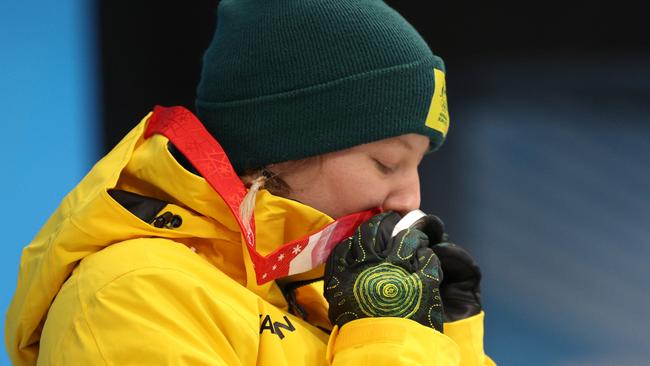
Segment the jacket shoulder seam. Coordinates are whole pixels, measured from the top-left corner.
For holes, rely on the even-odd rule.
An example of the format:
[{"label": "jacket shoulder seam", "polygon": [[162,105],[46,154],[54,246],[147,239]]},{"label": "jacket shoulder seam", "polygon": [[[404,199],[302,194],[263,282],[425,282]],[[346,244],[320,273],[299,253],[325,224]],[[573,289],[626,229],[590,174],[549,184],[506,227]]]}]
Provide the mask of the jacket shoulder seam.
[{"label": "jacket shoulder seam", "polygon": [[96,336],[91,325],[88,321],[88,316],[86,310],[85,302],[81,300],[80,287],[78,275],[75,279],[75,283],[77,299],[82,313],[81,319],[85,324],[88,328],[88,330],[97,349],[97,351],[105,365],[109,364],[106,358],[103,353]]}]

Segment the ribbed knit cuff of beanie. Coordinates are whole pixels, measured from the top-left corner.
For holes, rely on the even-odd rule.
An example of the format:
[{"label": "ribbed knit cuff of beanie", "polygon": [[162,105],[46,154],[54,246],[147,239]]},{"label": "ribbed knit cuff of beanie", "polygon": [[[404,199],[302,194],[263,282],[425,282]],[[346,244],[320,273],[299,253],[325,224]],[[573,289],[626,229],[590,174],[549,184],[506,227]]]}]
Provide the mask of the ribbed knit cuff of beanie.
[{"label": "ribbed knit cuff of beanie", "polygon": [[274,163],[313,156],[408,133],[417,133],[430,137],[432,152],[442,144],[449,126],[444,79],[445,67],[442,59],[433,54],[418,32],[398,13],[380,0],[222,0],[218,8],[217,28],[211,43],[204,55],[201,79],[197,91],[196,109],[199,118],[225,149],[237,172]]}]

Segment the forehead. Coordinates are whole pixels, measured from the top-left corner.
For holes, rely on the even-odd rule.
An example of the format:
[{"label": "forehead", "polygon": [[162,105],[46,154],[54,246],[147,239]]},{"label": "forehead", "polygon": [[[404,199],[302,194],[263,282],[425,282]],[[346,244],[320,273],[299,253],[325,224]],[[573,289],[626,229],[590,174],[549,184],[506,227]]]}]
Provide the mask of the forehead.
[{"label": "forehead", "polygon": [[429,146],[429,138],[425,136],[411,133],[412,134],[407,134],[389,138],[358,146],[362,149],[385,148],[397,148],[406,150],[411,152],[424,154]]}]

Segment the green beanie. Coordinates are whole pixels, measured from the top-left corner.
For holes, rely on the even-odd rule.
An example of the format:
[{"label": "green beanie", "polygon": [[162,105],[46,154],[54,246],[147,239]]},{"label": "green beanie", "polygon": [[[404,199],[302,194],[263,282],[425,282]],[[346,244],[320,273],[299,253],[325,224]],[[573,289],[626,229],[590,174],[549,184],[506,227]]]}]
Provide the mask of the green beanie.
[{"label": "green beanie", "polygon": [[408,133],[417,133],[430,137],[432,152],[442,144],[449,126],[445,89],[443,60],[433,54],[418,32],[398,13],[380,0],[221,0],[217,10],[217,30],[204,55],[201,79],[197,89],[196,109],[198,117],[225,149],[237,173],[279,162],[304,158]]}]

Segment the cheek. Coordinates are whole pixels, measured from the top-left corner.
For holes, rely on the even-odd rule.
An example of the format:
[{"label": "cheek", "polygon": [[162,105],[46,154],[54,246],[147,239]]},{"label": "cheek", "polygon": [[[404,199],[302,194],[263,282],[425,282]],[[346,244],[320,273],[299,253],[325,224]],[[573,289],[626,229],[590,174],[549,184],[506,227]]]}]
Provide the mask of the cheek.
[{"label": "cheek", "polygon": [[383,185],[365,169],[343,174],[338,174],[329,177],[328,188],[328,194],[331,207],[330,209],[335,212],[337,217],[356,212],[381,206],[384,200]]}]

